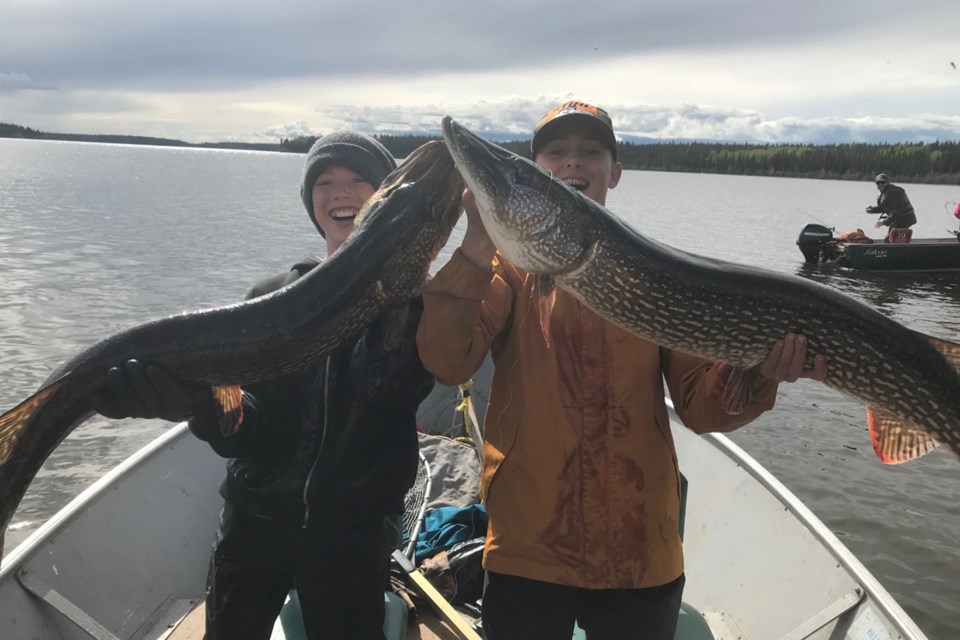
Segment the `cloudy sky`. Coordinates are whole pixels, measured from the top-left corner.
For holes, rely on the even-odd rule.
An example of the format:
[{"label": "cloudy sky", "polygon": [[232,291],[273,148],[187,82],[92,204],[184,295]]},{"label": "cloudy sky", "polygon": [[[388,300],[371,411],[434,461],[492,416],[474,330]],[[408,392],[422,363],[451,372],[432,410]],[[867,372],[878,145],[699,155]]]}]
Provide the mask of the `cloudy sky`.
[{"label": "cloudy sky", "polygon": [[369,133],[438,132],[441,115],[449,114],[488,136],[528,135],[536,118],[557,102],[572,96],[599,104],[611,111],[618,134],[651,138],[791,142],[960,140],[960,0],[630,0],[533,2],[526,0],[280,0],[276,3],[215,0],[0,0],[0,120],[52,132],[137,134],[200,141],[268,141],[349,126]]}]

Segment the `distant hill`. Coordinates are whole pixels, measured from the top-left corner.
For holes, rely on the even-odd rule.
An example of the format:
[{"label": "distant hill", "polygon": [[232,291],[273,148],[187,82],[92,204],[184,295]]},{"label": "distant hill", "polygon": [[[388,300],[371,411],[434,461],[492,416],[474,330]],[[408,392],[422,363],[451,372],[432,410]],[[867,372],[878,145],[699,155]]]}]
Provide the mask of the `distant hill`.
[{"label": "distant hill", "polygon": [[215,143],[209,142],[205,142],[194,146],[205,148],[240,150],[271,151],[284,151],[279,143],[254,143],[232,142],[219,142]]},{"label": "distant hill", "polygon": [[51,133],[45,133],[41,139],[65,141],[122,144],[151,145],[156,146],[186,147],[195,146],[180,140],[163,138],[131,135],[75,134]]},{"label": "distant hill", "polygon": [[[960,184],[960,142],[873,144],[766,144],[689,140],[660,140],[626,135],[618,145],[618,158],[627,169],[681,172],[855,180],[871,180],[878,173],[888,173],[896,182],[915,183]],[[125,135],[67,134],[48,133],[17,125],[0,123],[0,137],[185,147],[306,153],[317,137],[283,139],[277,143],[206,142],[195,144],[173,139]],[[439,134],[374,134],[395,157],[403,158],[427,141],[439,139]],[[529,156],[530,138],[508,133],[484,133],[487,137],[513,152],[525,157]]]},{"label": "distant hill", "polygon": [[12,124],[0,123],[0,137],[13,138],[39,139],[45,137],[42,132],[30,128]]},{"label": "distant hill", "polygon": [[195,144],[176,139],[131,135],[107,134],[79,134],[44,132],[14,124],[0,123],[0,137],[66,141],[159,146],[227,149],[244,150],[281,151],[281,145],[277,143],[210,142]]}]

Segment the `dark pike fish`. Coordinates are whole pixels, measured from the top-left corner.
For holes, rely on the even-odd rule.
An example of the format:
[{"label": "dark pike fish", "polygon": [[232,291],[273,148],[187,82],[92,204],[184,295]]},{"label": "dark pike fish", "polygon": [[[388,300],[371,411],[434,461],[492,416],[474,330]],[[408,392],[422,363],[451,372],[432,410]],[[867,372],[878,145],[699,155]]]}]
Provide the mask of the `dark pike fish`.
[{"label": "dark pike fish", "polygon": [[161,365],[181,380],[214,387],[222,418],[221,429],[228,433],[239,426],[240,385],[282,376],[319,360],[359,332],[385,309],[420,294],[430,266],[459,218],[463,185],[445,145],[437,140],[418,149],[387,178],[359,213],[355,230],[338,251],[304,277],[271,294],[245,302],[172,316],[139,325],[101,340],[61,366],[34,395],[0,417],[0,543],[15,510],[42,463],[65,436],[92,414],[88,398],[102,388],[107,368],[132,358]]},{"label": "dark pike fish", "polygon": [[558,284],[606,319],[642,337],[666,347],[746,369],[763,361],[776,341],[789,332],[807,335],[809,358],[822,353],[828,360],[827,385],[865,404],[874,448],[882,462],[901,462],[924,454],[941,442],[960,457],[960,345],[912,331],[850,297],[806,279],[694,255],[661,244],[630,228],[606,209],[550,175],[535,164],[482,139],[448,117],[443,120],[443,136],[466,183],[475,196],[486,229],[501,253],[518,267],[541,278],[541,292],[549,293]]}]

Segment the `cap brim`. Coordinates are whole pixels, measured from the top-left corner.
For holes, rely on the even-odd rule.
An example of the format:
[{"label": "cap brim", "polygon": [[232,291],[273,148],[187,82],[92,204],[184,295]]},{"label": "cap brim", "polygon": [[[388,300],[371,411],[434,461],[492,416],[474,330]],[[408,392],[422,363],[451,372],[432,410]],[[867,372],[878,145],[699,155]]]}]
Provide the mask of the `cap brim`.
[{"label": "cap brim", "polygon": [[535,158],[538,152],[547,144],[555,139],[569,133],[571,127],[585,131],[587,135],[602,142],[611,150],[614,160],[616,160],[616,141],[613,131],[602,121],[592,115],[581,113],[570,113],[556,118],[542,126],[534,135],[531,144],[531,154]]}]

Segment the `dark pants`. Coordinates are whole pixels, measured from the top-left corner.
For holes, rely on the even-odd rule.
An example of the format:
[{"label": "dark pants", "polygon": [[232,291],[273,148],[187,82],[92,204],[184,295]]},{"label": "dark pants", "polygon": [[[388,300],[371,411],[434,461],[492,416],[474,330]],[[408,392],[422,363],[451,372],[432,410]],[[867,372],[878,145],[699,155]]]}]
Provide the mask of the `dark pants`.
[{"label": "dark pants", "polygon": [[685,576],[665,585],[651,588],[594,590],[565,586],[496,573],[487,572],[482,604],[483,626],[486,640],[570,640],[575,622],[586,632],[587,640],[674,640]]},{"label": "dark pants", "polygon": [[297,588],[308,639],[339,638],[354,640],[383,640],[384,591],[389,581],[389,568],[383,517],[364,523],[323,527],[313,531],[245,515],[229,505],[224,505],[207,579],[205,640],[268,640],[289,589]]}]

